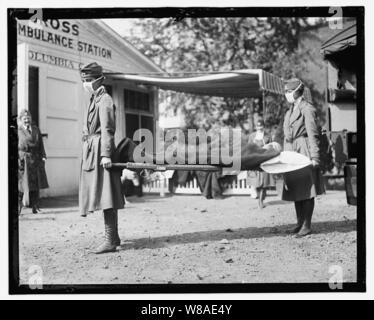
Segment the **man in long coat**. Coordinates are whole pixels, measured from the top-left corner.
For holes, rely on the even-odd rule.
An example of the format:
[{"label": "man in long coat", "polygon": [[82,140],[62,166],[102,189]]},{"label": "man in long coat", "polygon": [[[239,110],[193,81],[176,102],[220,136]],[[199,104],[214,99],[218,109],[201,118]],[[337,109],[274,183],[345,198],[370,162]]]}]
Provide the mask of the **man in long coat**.
[{"label": "man in long coat", "polygon": [[97,254],[116,251],[116,247],[120,245],[120,239],[118,233],[118,209],[124,208],[124,200],[121,189],[120,171],[111,170],[112,157],[115,147],[114,141],[115,127],[115,108],[111,96],[106,92],[105,88],[102,84],[104,80],[101,66],[94,62],[84,66],[81,70],[81,77],[84,87],[91,95],[89,106],[84,112],[83,129],[83,137],[82,158],[80,175],[79,194],[79,204],[81,216],[85,216],[88,212],[92,212],[96,210],[103,210],[105,229],[105,239],[95,252]]},{"label": "man in long coat", "polygon": [[311,159],[312,165],[302,169],[284,174],[284,186],[282,195],[282,199],[288,201],[294,201],[295,205],[297,220],[297,226],[292,232],[297,234],[297,237],[302,237],[312,233],[311,224],[314,207],[314,198],[318,195],[324,193],[324,186],[321,173],[319,166],[320,162],[320,146],[319,139],[320,135],[318,129],[316,111],[314,107],[303,98],[304,84],[298,79],[294,78],[286,82],[285,87],[286,98],[291,105],[290,109],[286,112],[284,120],[284,151],[294,151],[303,154]]},{"label": "man in long coat", "polygon": [[45,168],[46,155],[42,138],[42,136],[38,127],[32,123],[32,118],[30,112],[27,110],[21,110],[18,116],[19,125],[18,126],[18,157],[19,161],[18,176],[18,185],[19,197],[18,202],[20,215],[24,203],[27,206],[31,206],[34,214],[38,212],[39,208],[39,190],[42,189],[48,188],[48,183]]}]

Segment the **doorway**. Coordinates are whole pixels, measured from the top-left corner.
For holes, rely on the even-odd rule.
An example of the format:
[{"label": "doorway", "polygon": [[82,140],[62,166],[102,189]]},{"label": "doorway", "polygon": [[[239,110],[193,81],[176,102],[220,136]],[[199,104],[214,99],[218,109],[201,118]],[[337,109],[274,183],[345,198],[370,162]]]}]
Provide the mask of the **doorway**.
[{"label": "doorway", "polygon": [[32,118],[34,124],[39,127],[39,68],[34,66],[29,66],[28,97],[28,109],[31,114]]}]

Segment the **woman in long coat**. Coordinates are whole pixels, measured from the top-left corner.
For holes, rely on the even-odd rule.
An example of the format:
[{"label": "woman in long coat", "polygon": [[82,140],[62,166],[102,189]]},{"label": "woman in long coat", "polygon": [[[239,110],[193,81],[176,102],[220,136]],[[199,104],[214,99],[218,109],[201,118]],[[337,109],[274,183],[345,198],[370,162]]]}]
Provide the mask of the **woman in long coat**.
[{"label": "woman in long coat", "polygon": [[120,245],[120,239],[118,233],[118,209],[124,208],[124,200],[121,188],[121,171],[111,169],[112,158],[115,147],[114,143],[115,125],[115,108],[111,96],[106,92],[105,88],[102,84],[104,79],[102,72],[102,67],[95,63],[91,63],[81,68],[81,76],[84,88],[91,94],[90,103],[84,114],[83,129],[83,142],[79,189],[79,204],[81,216],[85,216],[88,212],[92,212],[96,210],[103,210],[104,215],[105,233],[105,239],[102,245],[98,247],[95,253],[111,252],[116,250],[116,247]]},{"label": "woman in long coat", "polygon": [[303,154],[311,159],[312,165],[302,169],[284,174],[284,183],[282,199],[288,201],[294,201],[297,219],[297,227],[290,232],[296,233],[298,238],[312,233],[311,224],[315,203],[314,198],[325,191],[321,173],[319,166],[320,162],[320,158],[319,133],[315,108],[303,98],[304,84],[298,79],[292,79],[286,82],[285,87],[286,98],[291,105],[290,109],[286,112],[284,120],[284,151],[294,151]]},{"label": "woman in long coat", "polygon": [[[275,183],[274,179],[272,175],[263,171],[253,171],[249,173],[255,175],[254,179],[251,179],[252,183],[251,184],[256,190],[258,197],[258,201],[259,207],[261,210],[264,206],[263,202],[266,196],[266,189],[270,187],[274,187]],[[271,142],[272,142],[271,136],[265,132],[264,123],[263,119],[258,119],[256,125],[256,131],[250,134],[248,142],[256,144],[261,147]]]},{"label": "woman in long coat", "polygon": [[26,206],[31,206],[34,214],[38,212],[39,208],[39,190],[42,189],[48,188],[48,183],[45,168],[46,155],[41,133],[37,126],[33,125],[30,112],[26,110],[22,110],[19,114],[18,119],[18,143],[19,167],[18,171],[19,211],[20,215],[23,204]]}]

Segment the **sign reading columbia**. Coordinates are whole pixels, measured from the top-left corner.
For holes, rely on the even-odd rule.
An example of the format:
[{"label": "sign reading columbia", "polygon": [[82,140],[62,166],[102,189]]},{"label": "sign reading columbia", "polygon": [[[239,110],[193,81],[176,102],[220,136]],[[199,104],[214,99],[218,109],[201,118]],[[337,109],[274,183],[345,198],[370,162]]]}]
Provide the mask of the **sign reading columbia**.
[{"label": "sign reading columbia", "polygon": [[51,55],[46,53],[38,52],[31,50],[28,51],[28,56],[30,60],[41,62],[61,67],[70,69],[79,70],[82,65],[82,63],[68,59]]}]

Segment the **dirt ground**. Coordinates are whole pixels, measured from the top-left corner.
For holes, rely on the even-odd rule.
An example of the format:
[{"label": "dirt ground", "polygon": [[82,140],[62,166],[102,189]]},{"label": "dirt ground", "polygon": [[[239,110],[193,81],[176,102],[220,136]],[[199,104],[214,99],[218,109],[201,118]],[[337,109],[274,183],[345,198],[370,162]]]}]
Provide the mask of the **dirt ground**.
[{"label": "dirt ground", "polygon": [[76,198],[44,199],[43,213],[32,215],[30,209],[24,209],[19,222],[20,283],[28,284],[31,266],[39,266],[43,272],[43,284],[118,284],[141,283],[252,283],[327,282],[331,276],[328,269],[334,265],[342,266],[344,281],[356,281],[356,207],[347,206],[344,191],[330,191],[324,196],[317,199],[314,220],[314,234],[298,240],[284,231],[293,226],[295,218],[293,203],[281,202],[276,194],[265,199],[267,206],[262,210],[257,209],[257,201],[246,196],[227,197],[221,200],[208,200],[200,196],[177,195],[161,198],[157,195],[148,195],[141,198],[131,197],[125,209],[119,212],[119,232],[123,243],[117,252],[100,255],[93,254],[89,251],[99,245],[103,237],[103,219],[101,213],[94,213],[85,218],[78,216]]}]

